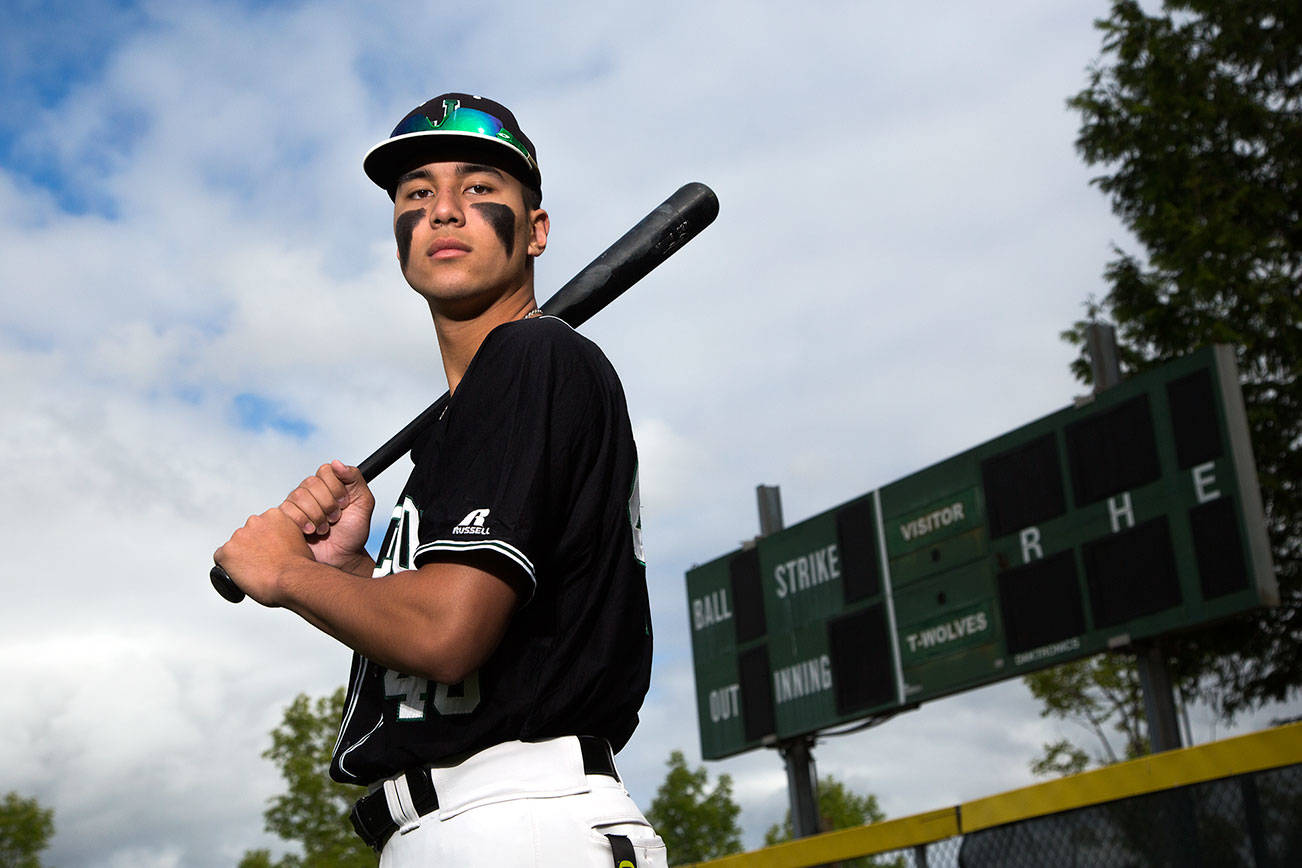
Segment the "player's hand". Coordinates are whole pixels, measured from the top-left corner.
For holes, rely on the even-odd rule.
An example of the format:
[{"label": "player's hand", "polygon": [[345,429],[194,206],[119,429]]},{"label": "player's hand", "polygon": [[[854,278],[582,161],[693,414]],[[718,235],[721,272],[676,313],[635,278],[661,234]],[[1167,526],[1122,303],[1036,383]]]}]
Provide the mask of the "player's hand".
[{"label": "player's hand", "polygon": [[249,597],[266,606],[280,606],[283,598],[281,583],[287,568],[297,561],[311,561],[312,554],[299,528],[277,507],[252,517],[213,555],[214,562],[223,568]]},{"label": "player's hand", "polygon": [[370,523],[375,501],[359,470],[336,460],[320,467],[315,475],[307,478],[288,496],[279,508],[301,531],[314,558],[319,562],[350,572],[370,575],[373,564],[365,549],[370,530]]}]

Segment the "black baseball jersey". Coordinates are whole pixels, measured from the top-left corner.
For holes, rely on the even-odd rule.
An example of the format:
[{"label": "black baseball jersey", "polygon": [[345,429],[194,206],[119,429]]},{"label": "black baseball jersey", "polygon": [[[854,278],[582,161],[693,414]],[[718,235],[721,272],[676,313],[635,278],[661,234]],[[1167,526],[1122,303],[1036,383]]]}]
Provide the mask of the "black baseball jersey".
[{"label": "black baseball jersey", "polygon": [[443,685],[387,669],[355,653],[342,723],[331,766],[332,777],[341,782],[370,783],[416,765],[427,764],[510,740],[581,734],[605,736],[617,752],[629,739],[649,683],[652,639],[642,551],[636,453],[623,392],[616,373],[600,350],[558,318],[539,317],[499,325],[484,340],[440,419],[423,436],[412,451],[415,467],[396,507],[377,562],[376,576],[411,569],[464,551],[488,554],[507,566],[521,600],[502,641],[480,669],[457,685]]}]

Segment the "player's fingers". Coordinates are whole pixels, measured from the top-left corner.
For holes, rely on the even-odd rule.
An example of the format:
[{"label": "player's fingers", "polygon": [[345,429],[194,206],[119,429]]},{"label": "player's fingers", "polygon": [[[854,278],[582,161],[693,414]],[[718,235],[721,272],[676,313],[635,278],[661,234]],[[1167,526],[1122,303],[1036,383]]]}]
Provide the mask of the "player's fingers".
[{"label": "player's fingers", "polygon": [[347,465],[338,459],[334,459],[328,466],[333,474],[348,488],[352,488],[359,484],[366,484],[359,469],[353,466]]},{"label": "player's fingers", "polygon": [[316,533],[316,520],[312,519],[300,508],[288,498],[279,508],[306,535],[310,535]]},{"label": "player's fingers", "polygon": [[214,563],[218,565],[222,565],[222,560],[227,553],[229,548],[233,552],[232,544],[236,544],[242,533],[252,523],[256,520],[257,516],[249,516],[243,525],[233,533],[230,539],[216,550],[214,551],[213,558]]},{"label": "player's fingers", "polygon": [[[308,534],[324,530],[332,520],[339,518],[339,508],[332,498],[319,496],[319,493],[314,493],[306,482],[291,493],[282,505],[292,505],[300,511],[308,523],[296,522]],[[294,518],[288,511],[282,510],[289,517]],[[321,503],[324,498],[325,504]]]},{"label": "player's fingers", "polygon": [[[305,491],[314,499],[330,522],[338,520],[342,506],[338,496],[326,482],[318,476],[306,478],[300,486],[299,491]],[[342,488],[342,483],[335,482]]]},{"label": "player's fingers", "polygon": [[364,477],[359,468],[345,464],[337,459],[330,464],[334,473],[346,487],[349,501],[361,503],[365,505],[373,505],[374,500]]},{"label": "player's fingers", "polygon": [[329,493],[335,500],[338,506],[342,508],[348,504],[348,493],[345,482],[341,480],[334,467],[334,462],[321,465],[317,472],[316,476],[326,487]]}]

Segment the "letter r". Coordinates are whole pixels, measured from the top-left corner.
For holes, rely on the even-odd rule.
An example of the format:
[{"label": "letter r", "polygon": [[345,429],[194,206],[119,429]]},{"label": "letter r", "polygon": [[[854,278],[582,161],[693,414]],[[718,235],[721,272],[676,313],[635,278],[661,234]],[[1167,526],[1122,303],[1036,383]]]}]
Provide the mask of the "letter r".
[{"label": "letter r", "polygon": [[474,509],[462,519],[459,526],[472,526],[483,527],[486,519],[490,512],[489,508]]},{"label": "letter r", "polygon": [[1020,535],[1021,550],[1024,563],[1028,563],[1034,558],[1044,559],[1044,553],[1039,529],[1033,525],[1024,529]]}]

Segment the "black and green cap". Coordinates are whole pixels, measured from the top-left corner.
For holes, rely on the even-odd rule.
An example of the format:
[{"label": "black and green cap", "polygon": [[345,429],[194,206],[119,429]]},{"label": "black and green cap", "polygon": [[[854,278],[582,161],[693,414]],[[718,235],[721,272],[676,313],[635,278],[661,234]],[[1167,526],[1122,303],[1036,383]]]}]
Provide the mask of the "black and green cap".
[{"label": "black and green cap", "polygon": [[512,112],[499,103],[479,96],[460,93],[446,93],[432,99],[408,113],[394,129],[389,138],[373,147],[364,158],[363,168],[369,178],[392,195],[399,175],[421,159],[430,160],[446,153],[479,153],[512,174],[526,186],[541,192],[541,176],[533,143],[521,130]]}]

